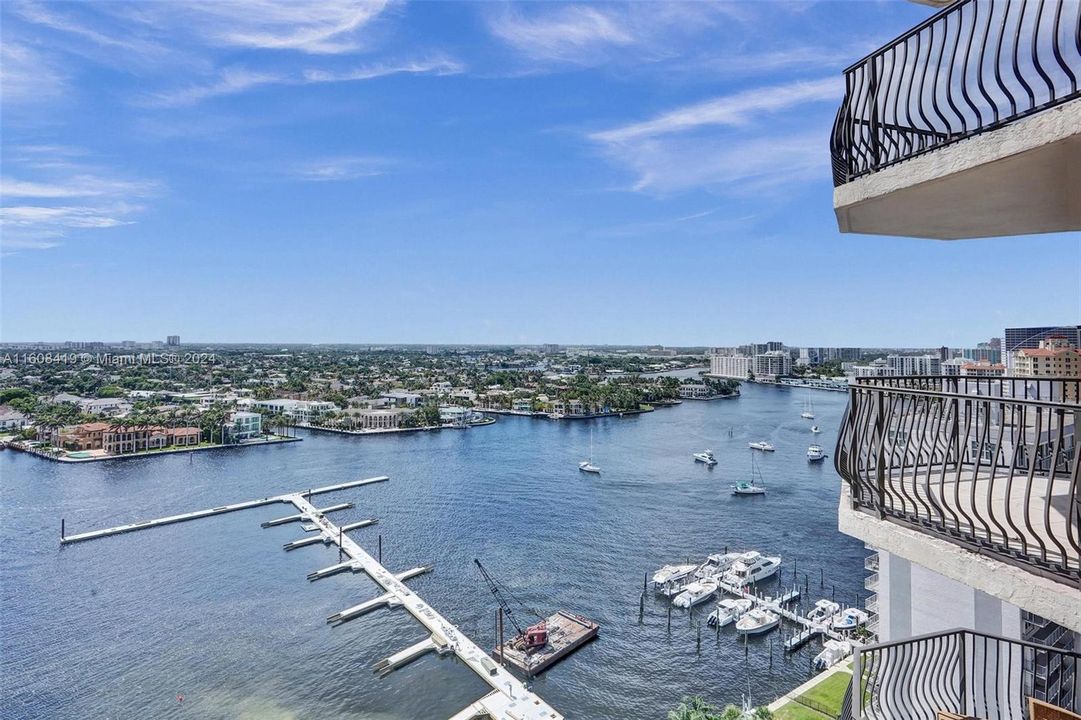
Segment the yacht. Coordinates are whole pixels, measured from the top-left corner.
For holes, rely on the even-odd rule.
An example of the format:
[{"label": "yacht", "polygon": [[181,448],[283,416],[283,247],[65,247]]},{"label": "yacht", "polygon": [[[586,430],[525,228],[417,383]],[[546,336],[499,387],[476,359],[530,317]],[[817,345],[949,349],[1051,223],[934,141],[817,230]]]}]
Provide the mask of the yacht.
[{"label": "yacht", "polygon": [[696,462],[700,462],[705,464],[708,466],[714,466],[717,462],[712,450],[708,449],[699,453],[694,453],[693,457]]},{"label": "yacht", "polygon": [[764,556],[755,550],[743,554],[740,558],[723,577],[727,584],[737,587],[745,587],[767,579],[775,575],[781,566],[781,558],[777,556]]},{"label": "yacht", "polygon": [[807,457],[809,462],[817,462],[822,461],[826,457],[820,445],[812,444],[807,448]]},{"label": "yacht", "polygon": [[801,418],[814,420],[815,416],[813,409],[813,401],[808,397],[805,402],[803,411],[801,413]]},{"label": "yacht", "polygon": [[707,625],[714,626],[724,627],[736,621],[745,613],[753,607],[753,600],[741,598],[739,599],[724,599],[718,602],[716,610],[707,617]]},{"label": "yacht", "polygon": [[689,576],[700,566],[693,564],[671,564],[662,567],[654,573],[652,580],[655,585],[661,586],[666,585],[671,582],[677,582]]},{"label": "yacht", "polygon": [[811,428],[811,432],[815,434],[819,434],[821,431],[819,427],[820,426],[814,425]]},{"label": "yacht", "polygon": [[579,463],[579,470],[587,473],[600,474],[601,471],[599,466],[593,464],[593,438],[592,427],[590,433],[590,450],[589,459]]},{"label": "yacht", "polygon": [[771,452],[775,451],[774,446],[770,443],[766,441],[758,441],[756,442],[749,442],[748,446],[752,449],[758,450],[766,452]]},{"label": "yacht", "polygon": [[821,599],[816,602],[814,607],[806,616],[809,621],[814,624],[826,623],[835,615],[839,612],[841,606],[837,603],[826,599]]},{"label": "yacht", "polygon": [[780,623],[780,618],[775,614],[763,608],[754,608],[743,614],[736,623],[736,633],[743,635],[755,635],[767,632],[777,627]]},{"label": "yacht", "polygon": [[816,670],[824,670],[831,667],[845,658],[852,652],[852,644],[847,641],[842,641],[832,639],[825,641],[824,648],[813,660],[813,665]]},{"label": "yacht", "polygon": [[697,567],[694,573],[695,578],[716,577],[720,577],[730,569],[737,560],[741,557],[741,553],[710,554],[706,561]]},{"label": "yacht", "polygon": [[716,578],[708,577],[690,583],[685,587],[683,591],[672,600],[672,604],[676,607],[686,608],[690,608],[710,598],[715,595],[718,589],[718,582]]},{"label": "yacht", "polygon": [[847,608],[833,617],[832,628],[839,631],[849,630],[853,630],[866,623],[869,617],[867,613],[857,608]]}]

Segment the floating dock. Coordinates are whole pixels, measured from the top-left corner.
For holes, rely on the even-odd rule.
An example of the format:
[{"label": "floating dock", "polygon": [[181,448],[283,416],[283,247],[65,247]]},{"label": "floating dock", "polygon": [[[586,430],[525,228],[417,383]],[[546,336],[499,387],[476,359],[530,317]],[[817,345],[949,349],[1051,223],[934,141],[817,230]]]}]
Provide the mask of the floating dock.
[{"label": "floating dock", "polygon": [[527,652],[514,646],[516,638],[508,641],[494,651],[493,656],[519,669],[528,677],[538,675],[597,637],[600,625],[588,619],[576,614],[561,610],[546,619],[548,634],[548,642],[546,646],[533,652]]},{"label": "floating dock", "polygon": [[[537,696],[519,679],[491,659],[484,651],[404,584],[406,580],[431,571],[431,564],[397,572],[391,571],[346,534],[347,530],[369,526],[377,522],[374,518],[338,526],[327,520],[326,513],[351,507],[349,502],[319,509],[310,503],[311,496],[388,481],[387,476],[373,478],[281,495],[67,536],[61,521],[61,544],[65,545],[278,503],[291,504],[299,513],[263,523],[263,527],[272,527],[300,521],[301,529],[313,534],[285,546],[290,549],[311,545],[338,545],[343,559],[338,564],[310,573],[307,578],[312,581],[345,572],[364,573],[383,590],[382,594],[330,616],[326,621],[335,626],[382,608],[401,607],[428,631],[427,637],[375,664],[372,671],[383,676],[432,652],[456,657],[488,686],[489,692],[453,716],[450,720],[472,720],[483,717],[498,720],[563,720],[563,716]],[[548,622],[558,622],[568,637],[543,663],[546,668],[596,635],[596,625],[569,613],[560,613]],[[573,621],[583,626],[593,625],[592,630],[574,629]]]}]

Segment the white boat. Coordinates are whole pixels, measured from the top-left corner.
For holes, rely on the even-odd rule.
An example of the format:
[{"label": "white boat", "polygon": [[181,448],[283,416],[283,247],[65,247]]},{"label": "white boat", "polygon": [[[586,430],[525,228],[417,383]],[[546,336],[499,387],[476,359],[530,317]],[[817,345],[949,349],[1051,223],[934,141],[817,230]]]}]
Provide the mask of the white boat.
[{"label": "white boat", "polygon": [[707,617],[707,625],[714,626],[724,627],[736,621],[745,613],[753,607],[753,601],[748,599],[731,599],[727,598],[718,602],[716,610]]},{"label": "white boat", "polygon": [[589,459],[579,463],[579,470],[588,473],[598,474],[602,471],[599,466],[593,464],[593,433],[591,427],[590,432],[590,450]]},{"label": "white boat", "polygon": [[803,410],[801,413],[801,418],[814,420],[815,416],[813,409],[813,401],[808,397],[805,401]]},{"label": "white boat", "polygon": [[814,607],[806,616],[809,621],[816,624],[824,623],[828,622],[831,618],[839,612],[840,606],[838,603],[825,599],[821,599],[816,602]]},{"label": "white boat", "polygon": [[712,450],[708,449],[702,452],[693,454],[693,457],[696,462],[704,463],[708,466],[714,466],[717,462]]},{"label": "white boat", "polygon": [[867,613],[857,608],[848,608],[833,616],[832,629],[840,631],[849,630],[853,630],[866,623],[869,617]]},{"label": "white boat", "polygon": [[655,585],[663,586],[669,583],[681,580],[689,576],[701,566],[694,564],[671,564],[662,567],[654,573],[652,580]]},{"label": "white boat", "polygon": [[764,556],[756,551],[749,551],[741,556],[723,578],[727,584],[737,587],[745,587],[772,577],[777,573],[781,565],[781,556]]},{"label": "white boat", "polygon": [[555,412],[548,414],[548,418],[554,420],[559,420],[563,418],[564,416],[563,414]]},{"label": "white boat", "polygon": [[811,432],[815,434],[817,434],[821,432],[820,428],[816,425],[811,426]]},{"label": "white boat", "polygon": [[672,604],[676,607],[685,608],[690,608],[711,598],[718,591],[718,582],[716,578],[708,577],[690,583],[685,587],[683,591],[672,600]]},{"label": "white boat", "polygon": [[722,577],[733,565],[741,557],[741,553],[710,554],[706,561],[697,567],[694,573],[695,578],[716,577]]},{"label": "white boat", "polygon": [[766,441],[757,441],[755,442],[749,442],[748,446],[752,449],[758,450],[766,452],[771,452],[775,451],[774,446],[770,443]]},{"label": "white boat", "polygon": [[736,633],[743,635],[755,635],[767,632],[777,627],[780,623],[780,618],[775,614],[763,608],[755,608],[748,611],[741,616],[736,623]]},{"label": "white boat", "polygon": [[831,639],[824,642],[824,649],[813,659],[813,665],[816,670],[824,670],[836,664],[852,653],[852,644],[847,641],[842,641]]},{"label": "white boat", "polygon": [[822,461],[826,457],[821,446],[816,444],[813,444],[808,447],[807,452],[808,462],[817,462]]}]

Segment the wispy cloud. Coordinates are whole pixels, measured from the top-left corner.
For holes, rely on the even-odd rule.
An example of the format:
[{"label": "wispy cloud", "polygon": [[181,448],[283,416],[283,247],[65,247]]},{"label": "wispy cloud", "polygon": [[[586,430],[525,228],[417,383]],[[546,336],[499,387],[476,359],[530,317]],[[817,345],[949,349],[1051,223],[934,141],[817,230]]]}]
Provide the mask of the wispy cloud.
[{"label": "wispy cloud", "polygon": [[9,109],[14,106],[25,104],[34,104],[60,97],[66,86],[66,77],[60,70],[55,61],[29,45],[17,41],[5,36],[0,46],[0,104]]},{"label": "wispy cloud", "polygon": [[398,63],[380,63],[343,70],[309,69],[297,72],[256,71],[241,67],[234,67],[223,69],[213,81],[155,93],[144,99],[144,104],[161,107],[174,107],[192,105],[212,98],[232,95],[267,86],[290,86],[360,81],[400,74],[422,74],[445,75],[461,73],[463,69],[461,64],[447,57]]},{"label": "wispy cloud", "polygon": [[830,77],[817,80],[751,89],[734,94],[682,107],[662,114],[650,120],[595,133],[590,136],[593,140],[605,143],[621,143],[692,130],[705,126],[742,125],[756,114],[774,112],[802,104],[814,102],[833,101],[840,97],[843,86],[840,78]]},{"label": "wispy cloud", "polygon": [[[826,137],[826,126],[812,110],[816,104],[836,101],[842,90],[839,79],[831,77],[817,80],[754,88],[677,108],[650,119],[592,133],[588,136],[612,162],[631,171],[636,177],[631,189],[665,194],[699,188],[723,189],[731,191],[761,190],[818,177],[827,165],[821,139]],[[776,115],[781,111],[790,111],[800,107],[800,123],[786,123]]]},{"label": "wispy cloud", "polygon": [[293,176],[300,180],[317,182],[346,181],[367,177],[373,177],[385,174],[388,168],[393,163],[389,159],[376,157],[351,157],[344,157],[324,158],[303,163],[294,168]]},{"label": "wispy cloud", "polygon": [[[11,155],[15,160],[6,162],[5,170],[18,175],[0,177],[0,240],[6,253],[21,249],[44,249],[58,245],[73,231],[98,230],[132,224],[136,215],[145,209],[140,201],[161,194],[161,185],[151,181],[128,179],[74,162],[61,155],[55,162],[39,162],[47,148],[40,146],[14,147]],[[81,154],[77,149],[53,148],[55,153],[68,152],[72,157]],[[26,178],[26,174],[38,176]]]},{"label": "wispy cloud", "polygon": [[527,16],[519,8],[510,8],[490,19],[489,28],[495,36],[530,57],[538,59],[566,61],[580,61],[592,55],[595,50],[608,46],[627,46],[635,41],[633,34],[614,13],[594,7],[567,5],[538,16]]}]

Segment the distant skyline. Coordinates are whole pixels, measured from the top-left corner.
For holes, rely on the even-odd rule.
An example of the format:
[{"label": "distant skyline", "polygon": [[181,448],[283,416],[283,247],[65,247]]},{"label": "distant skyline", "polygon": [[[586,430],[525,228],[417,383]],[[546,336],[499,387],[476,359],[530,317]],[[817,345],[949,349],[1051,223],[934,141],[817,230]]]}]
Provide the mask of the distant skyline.
[{"label": "distant skyline", "polygon": [[522,3],[329,2],[279,5],[254,3],[48,3],[12,1],[0,4],[2,59],[0,138],[0,341],[181,338],[207,342],[417,344],[650,344],[715,346],[778,338],[796,346],[967,347],[1002,334],[1003,328],[1081,319],[1081,233],[948,242],[839,234],[832,212],[828,133],[843,91],[842,68],[934,12],[912,2]]}]

